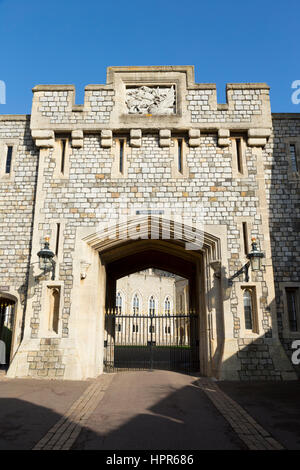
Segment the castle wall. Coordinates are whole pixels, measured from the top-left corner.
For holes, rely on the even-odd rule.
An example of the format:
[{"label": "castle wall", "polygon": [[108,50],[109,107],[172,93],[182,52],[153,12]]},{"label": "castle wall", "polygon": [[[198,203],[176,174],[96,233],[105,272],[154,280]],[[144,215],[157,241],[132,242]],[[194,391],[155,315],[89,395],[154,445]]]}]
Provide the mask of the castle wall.
[{"label": "castle wall", "polygon": [[[31,137],[30,124],[30,116],[0,116],[0,250],[1,265],[0,276],[0,296],[7,296],[16,301],[15,341],[13,347],[14,351],[21,340],[21,335],[27,290],[27,282],[29,274],[29,265],[32,235],[33,211],[34,207],[38,158],[38,152]],[[13,147],[10,173],[6,173],[7,147]]]},{"label": "castle wall", "polygon": [[[275,197],[280,171],[274,173],[276,159],[281,158],[278,143],[287,134],[295,132],[294,124],[283,124],[281,119],[274,121],[273,139],[268,87],[264,84],[232,84],[227,86],[227,104],[217,104],[215,85],[194,84],[191,67],[125,68],[109,68],[107,85],[90,85],[86,89],[84,106],[75,106],[73,86],[35,86],[31,120],[32,141],[24,122],[12,121],[19,131],[14,131],[20,146],[18,154],[20,174],[11,193],[7,221],[21,219],[25,237],[14,227],[15,238],[4,236],[3,260],[6,264],[8,254],[11,274],[2,281],[15,291],[23,284],[28,263],[32,266],[29,278],[29,297],[27,303],[23,347],[10,369],[11,376],[82,378],[100,373],[101,321],[100,308],[104,306],[103,293],[97,286],[105,284],[105,269],[99,262],[98,254],[84,242],[84,238],[97,231],[104,213],[118,214],[124,203],[151,208],[185,206],[190,208],[190,219],[198,216],[201,207],[205,230],[219,247],[215,252],[206,247],[204,280],[205,296],[201,301],[208,319],[208,332],[212,362],[221,357],[217,373],[220,378],[259,379],[281,379],[293,376],[291,363],[282,352],[278,337],[273,269],[277,286],[286,279],[295,278],[296,262],[282,254],[285,237],[281,238],[282,252],[270,240],[269,223],[273,235],[285,206],[278,207],[279,201]],[[129,114],[125,104],[126,88],[143,85],[175,84],[176,88],[176,110],[167,115],[147,114]],[[242,275],[235,279],[232,288],[228,289],[227,279],[247,262],[244,227],[249,245],[251,236],[255,236],[265,256],[261,272],[249,271],[250,279],[248,284]],[[39,276],[37,252],[40,248],[40,240],[50,235],[50,248],[57,253],[55,281]],[[243,293],[249,285],[256,295],[256,331],[245,328]],[[60,308],[58,333],[49,331],[46,320],[50,306],[48,296],[52,289],[59,289]],[[16,265],[15,240],[19,240],[23,258],[21,267]],[[284,182],[286,203],[292,212],[294,198],[287,195],[291,187]],[[120,139],[125,139],[123,153],[123,171],[119,172]],[[178,139],[182,139],[182,169],[178,169]],[[16,212],[15,194],[20,190],[20,212]],[[288,250],[296,243],[295,236],[288,233]],[[220,271],[215,273],[211,266],[212,261],[221,263]],[[67,141],[62,165],[61,138]],[[285,263],[295,267],[282,277],[281,268],[286,272]],[[30,228],[33,221],[32,253],[30,258]],[[240,139],[240,162],[237,157],[236,138]],[[32,206],[36,177],[37,201]],[[82,276],[83,265],[89,266],[86,277]],[[40,164],[36,174],[38,148],[40,153]],[[280,318],[282,310],[279,299],[277,306]],[[0,120],[0,131],[8,124]],[[271,155],[274,141],[274,162]],[[25,149],[23,134],[27,136]],[[90,334],[94,339],[87,343]]]},{"label": "castle wall", "polygon": [[[279,336],[290,359],[293,353],[292,342],[300,339],[300,332],[291,332],[289,327],[286,288],[291,287],[300,287],[300,248],[299,237],[300,225],[299,196],[300,182],[299,175],[293,169],[289,146],[291,142],[299,148],[300,140],[300,120],[298,115],[280,114],[273,114],[273,131],[269,141],[264,150],[265,166],[265,178],[270,217],[270,230],[276,294],[276,307],[278,319]],[[295,369],[300,372],[299,366],[295,365]]]}]

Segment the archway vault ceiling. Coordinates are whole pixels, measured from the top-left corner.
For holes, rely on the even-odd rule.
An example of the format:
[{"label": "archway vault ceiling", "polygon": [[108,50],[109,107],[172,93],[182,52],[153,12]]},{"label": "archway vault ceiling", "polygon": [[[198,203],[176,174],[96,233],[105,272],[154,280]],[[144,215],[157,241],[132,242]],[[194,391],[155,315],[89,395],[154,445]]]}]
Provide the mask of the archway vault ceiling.
[{"label": "archway vault ceiling", "polygon": [[[159,217],[145,216],[136,220],[132,219],[106,228],[105,230],[93,233],[83,239],[86,243],[99,253],[101,261],[106,267],[107,274],[115,279],[152,267],[168,271],[189,279],[193,278],[203,256],[206,251],[213,250],[213,259],[220,250],[220,241],[217,237],[202,231],[203,244],[200,249],[192,250],[187,248],[187,243],[191,242],[196,231],[191,227]],[[152,233],[156,233],[156,238],[151,237]],[[167,238],[165,233],[170,234]]]},{"label": "archway vault ceiling", "polygon": [[188,279],[194,278],[196,271],[196,264],[199,256],[188,259],[180,256],[182,248],[177,250],[176,254],[172,253],[168,249],[163,250],[161,245],[152,243],[147,248],[147,243],[139,244],[137,240],[134,244],[136,249],[129,254],[127,250],[125,254],[123,250],[118,249],[118,257],[112,260],[105,262],[107,275],[115,279],[118,279],[127,275],[149,268],[156,268],[173,273]]},{"label": "archway vault ceiling", "polygon": [[[211,234],[206,232],[195,231],[193,227],[186,226],[160,217],[146,216],[141,218],[137,221],[133,219],[106,228],[105,230],[93,233],[83,239],[90,246],[101,254],[101,258],[105,264],[119,258],[121,250],[125,250],[126,254],[139,250],[143,251],[146,245],[148,250],[153,246],[154,250],[167,251],[171,254],[177,255],[182,258],[193,261],[198,256],[202,253],[208,250],[213,250],[215,259],[220,258],[220,239]],[[196,240],[202,240],[202,244],[201,249],[193,250],[186,249],[186,244],[191,242],[196,233]],[[154,232],[157,237],[152,237]],[[166,233],[170,235],[167,238]]]}]

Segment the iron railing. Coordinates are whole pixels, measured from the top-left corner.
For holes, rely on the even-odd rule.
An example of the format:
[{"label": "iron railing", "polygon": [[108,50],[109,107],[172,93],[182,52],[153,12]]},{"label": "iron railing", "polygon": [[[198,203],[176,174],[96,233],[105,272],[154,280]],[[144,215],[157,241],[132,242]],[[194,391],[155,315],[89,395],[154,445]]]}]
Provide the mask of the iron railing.
[{"label": "iron railing", "polygon": [[198,315],[192,314],[166,315],[124,315],[109,312],[105,316],[104,357],[104,367],[105,371],[140,369],[161,369],[182,371],[187,373],[199,371],[199,322]]}]

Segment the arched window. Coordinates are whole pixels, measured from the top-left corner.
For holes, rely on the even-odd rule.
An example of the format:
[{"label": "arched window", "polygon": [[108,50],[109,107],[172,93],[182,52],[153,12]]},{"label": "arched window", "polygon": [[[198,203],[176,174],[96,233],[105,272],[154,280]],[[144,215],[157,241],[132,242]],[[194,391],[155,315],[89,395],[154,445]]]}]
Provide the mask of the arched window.
[{"label": "arched window", "polygon": [[155,315],[155,301],[154,296],[151,296],[149,300],[149,315],[151,316]]},{"label": "arched window", "polygon": [[170,298],[168,297],[166,297],[164,307],[164,314],[169,316],[171,312],[170,311]]},{"label": "arched window", "polygon": [[122,297],[120,292],[118,292],[116,298],[116,312],[117,314],[121,314],[122,312]]},{"label": "arched window", "polygon": [[49,304],[48,317],[48,330],[54,332],[58,334],[59,320],[59,316],[60,294],[60,287],[56,287],[48,286],[48,297],[49,301],[48,306]]},{"label": "arched window", "polygon": [[138,315],[139,313],[139,298],[137,294],[135,294],[133,298],[133,313],[134,315]]}]

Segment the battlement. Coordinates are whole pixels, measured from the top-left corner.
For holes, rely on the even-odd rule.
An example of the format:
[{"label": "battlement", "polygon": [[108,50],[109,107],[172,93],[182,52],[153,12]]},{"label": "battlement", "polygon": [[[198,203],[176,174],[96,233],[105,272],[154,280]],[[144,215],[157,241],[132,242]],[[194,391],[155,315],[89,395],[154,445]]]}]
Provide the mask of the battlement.
[{"label": "battlement", "polygon": [[252,129],[252,137],[256,137],[254,129],[260,129],[259,137],[267,137],[272,127],[268,85],[264,83],[255,83],[227,84],[226,89],[227,103],[217,103],[216,84],[195,84],[193,66],[151,66],[147,67],[109,67],[107,71],[107,84],[92,84],[85,87],[84,105],[75,105],[75,85],[39,85],[33,88],[33,99],[31,121],[31,131],[66,131],[77,130],[82,132],[121,129],[167,129],[174,130],[201,129],[218,131],[226,129],[247,131]]}]

